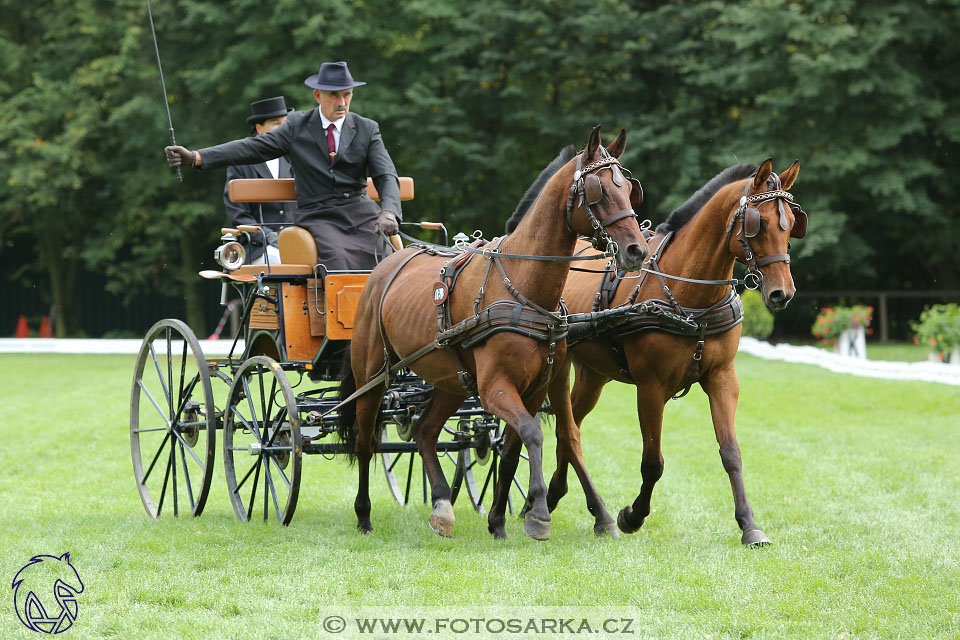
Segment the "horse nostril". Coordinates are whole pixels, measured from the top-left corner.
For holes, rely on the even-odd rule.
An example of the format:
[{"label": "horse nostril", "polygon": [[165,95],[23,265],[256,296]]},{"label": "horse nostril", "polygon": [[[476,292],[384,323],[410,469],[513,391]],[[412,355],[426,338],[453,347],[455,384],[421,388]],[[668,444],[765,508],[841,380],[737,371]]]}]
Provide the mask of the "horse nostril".
[{"label": "horse nostril", "polygon": [[626,247],[625,251],[627,256],[632,260],[636,260],[641,261],[646,258],[649,248],[637,243],[632,243]]}]

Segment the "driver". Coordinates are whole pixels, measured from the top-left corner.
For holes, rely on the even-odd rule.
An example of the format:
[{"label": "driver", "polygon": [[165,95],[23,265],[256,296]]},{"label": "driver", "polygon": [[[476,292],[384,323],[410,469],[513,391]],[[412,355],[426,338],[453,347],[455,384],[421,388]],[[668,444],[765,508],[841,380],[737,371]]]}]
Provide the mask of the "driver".
[{"label": "driver", "polygon": [[[257,163],[285,155],[293,167],[297,196],[297,208],[293,215],[294,224],[308,229],[316,240],[319,262],[329,270],[372,270],[378,259],[393,251],[385,237],[398,233],[401,214],[399,182],[394,164],[382,140],[378,123],[350,111],[353,89],[366,83],[354,80],[345,62],[327,62],[303,83],[312,89],[318,108],[290,113],[285,124],[267,133],[193,151],[181,146],[169,146],[164,149],[170,167],[193,166],[198,169]],[[366,179],[369,174],[380,197],[380,207],[366,195]]]}]

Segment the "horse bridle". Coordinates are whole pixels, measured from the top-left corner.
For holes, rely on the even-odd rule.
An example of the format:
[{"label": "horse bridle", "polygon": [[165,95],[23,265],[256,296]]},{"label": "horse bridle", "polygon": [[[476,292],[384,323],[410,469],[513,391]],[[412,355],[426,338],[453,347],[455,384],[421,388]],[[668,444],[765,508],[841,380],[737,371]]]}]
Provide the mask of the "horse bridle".
[{"label": "horse bridle", "polygon": [[759,287],[763,277],[760,267],[777,262],[791,263],[789,253],[771,255],[757,258],[750,243],[750,239],[756,237],[760,230],[760,217],[759,207],[768,202],[776,201],[778,207],[780,228],[785,231],[789,227],[786,212],[787,206],[795,213],[795,220],[789,236],[800,239],[806,235],[807,216],[800,206],[793,202],[793,195],[782,188],[779,177],[775,173],[770,176],[774,190],[748,196],[750,186],[752,181],[748,180],[740,199],[739,206],[729,223],[726,236],[728,246],[731,239],[734,226],[739,220],[740,226],[738,241],[744,248],[744,262],[748,268],[744,278],[744,284],[752,290]]},{"label": "horse bridle", "polygon": [[[573,184],[571,185],[566,214],[567,228],[576,235],[572,222],[572,217],[575,206],[574,201],[579,196],[578,206],[583,206],[588,220],[595,231],[590,238],[592,246],[599,251],[603,251],[612,255],[618,250],[617,244],[606,231],[607,227],[627,217],[637,217],[634,208],[642,202],[642,188],[638,179],[633,178],[629,171],[622,167],[617,158],[609,155],[605,148],[600,146],[602,157],[582,168],[582,162],[585,151],[578,154]],[[631,184],[631,208],[614,213],[601,222],[593,211],[592,206],[600,202],[603,196],[603,188],[597,172],[607,167],[611,169],[613,183],[619,187],[623,185],[624,174],[628,175],[627,179]]]}]

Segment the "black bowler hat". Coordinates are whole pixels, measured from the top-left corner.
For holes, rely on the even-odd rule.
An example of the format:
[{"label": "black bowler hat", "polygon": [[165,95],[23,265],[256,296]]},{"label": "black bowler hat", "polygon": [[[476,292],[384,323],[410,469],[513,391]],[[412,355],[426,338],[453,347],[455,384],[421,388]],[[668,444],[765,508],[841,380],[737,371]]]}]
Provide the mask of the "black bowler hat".
[{"label": "black bowler hat", "polygon": [[346,62],[341,61],[335,62],[322,63],[318,73],[307,78],[303,83],[308,86],[315,89],[331,91],[339,91],[367,84],[364,82],[355,81],[352,77],[347,66]]},{"label": "black bowler hat", "polygon": [[286,107],[284,96],[278,96],[250,103],[252,115],[247,118],[247,123],[252,124],[261,123],[269,119],[285,116],[295,109]]}]

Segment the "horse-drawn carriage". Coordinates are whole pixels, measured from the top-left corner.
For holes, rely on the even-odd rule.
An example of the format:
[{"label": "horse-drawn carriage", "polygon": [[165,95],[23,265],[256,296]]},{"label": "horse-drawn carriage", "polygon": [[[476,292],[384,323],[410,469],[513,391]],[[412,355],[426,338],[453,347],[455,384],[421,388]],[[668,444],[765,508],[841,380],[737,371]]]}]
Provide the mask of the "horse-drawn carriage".
[{"label": "horse-drawn carriage", "polygon": [[[452,534],[454,500],[465,491],[475,510],[492,493],[487,526],[496,537],[504,536],[504,510],[524,501],[524,532],[537,539],[549,538],[550,513],[566,492],[566,470],[571,464],[582,482],[597,534],[637,531],[650,511],[650,494],[664,467],[659,445],[664,402],[695,382],[709,395],[723,467],[729,475],[743,544],[768,544],[747,503],[733,421],[739,389],[733,364],[743,310],[733,284],[760,287],[768,308],[784,308],[793,294],[787,238],[803,236],[807,219],[787,191],[797,176],[797,163],[778,176],[770,164],[731,167],[709,182],[652,234],[644,236],[635,216],[643,191],[617,160],[625,148],[625,133],[603,148],[596,127],[583,151],[565,150],[539,176],[517,208],[515,229],[503,238],[448,247],[416,243],[387,257],[372,273],[333,272],[316,263],[316,248],[310,233],[292,226],[280,234],[281,265],[241,266],[202,274],[239,290],[244,319],[233,348],[225,358],[206,358],[195,335],[179,320],[161,320],[148,331],[137,362],[131,398],[131,449],[138,488],[147,513],[156,518],[163,511],[201,513],[211,484],[218,431],[221,437],[229,497],[240,520],[262,515],[288,525],[296,508],[304,454],[356,456],[360,475],[355,507],[360,531],[370,531],[369,461],[379,454],[391,492],[400,503],[410,498],[414,453],[422,459],[424,488],[431,486],[431,528],[444,535]],[[613,520],[587,474],[580,449],[579,427],[611,378],[636,385],[644,445],[641,494]],[[548,395],[558,423],[558,467],[548,487],[542,473],[542,433],[538,413]],[[292,185],[273,181],[239,181],[230,187],[235,201],[293,199]],[[605,259],[607,267],[567,278],[573,261]],[[514,478],[525,445],[530,476],[526,493]],[[248,229],[229,230],[220,257],[230,263],[230,238]],[[409,455],[407,478],[398,482],[397,460]],[[732,280],[734,260],[747,264],[747,277]],[[413,197],[412,181],[401,182],[404,198]],[[569,377],[571,365],[579,372],[571,397]],[[476,470],[489,463],[482,483]]]},{"label": "horse-drawn carriage", "polygon": [[[229,495],[239,519],[248,520],[259,516],[288,524],[294,515],[299,491],[303,454],[339,455],[353,453],[349,444],[335,441],[339,416],[337,394],[345,350],[352,335],[358,298],[369,275],[369,271],[329,271],[317,262],[317,250],[312,235],[300,227],[286,227],[279,235],[281,264],[246,265],[237,237],[262,232],[259,227],[222,228],[222,244],[215,254],[224,271],[202,271],[201,277],[222,280],[222,301],[225,305],[229,288],[239,293],[241,326],[228,353],[222,357],[205,357],[202,344],[187,325],[176,319],[160,320],[148,332],[139,351],[131,399],[131,444],[136,481],[145,509],[154,518],[163,512],[201,514],[211,485],[219,432]],[[450,419],[438,448],[445,458],[455,493],[463,489],[478,511],[495,475],[497,453],[503,436],[502,422],[482,409],[472,397]],[[431,387],[406,370],[393,375],[381,409],[382,442],[378,445],[390,494],[402,505],[410,499],[416,448],[411,427],[431,395]],[[229,184],[230,197],[236,202],[296,200],[293,180],[243,179]],[[400,178],[402,200],[412,200],[415,189],[411,178]],[[445,230],[440,223],[419,223],[420,228]],[[526,499],[522,484],[517,482],[515,499]],[[370,181],[367,195],[378,198]],[[486,478],[478,472],[486,466]]]}]

